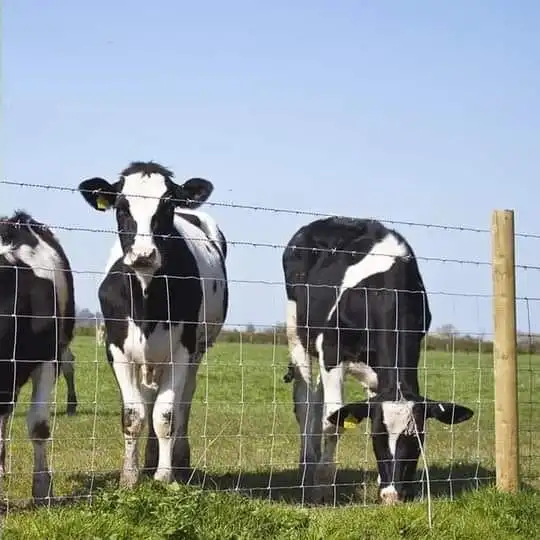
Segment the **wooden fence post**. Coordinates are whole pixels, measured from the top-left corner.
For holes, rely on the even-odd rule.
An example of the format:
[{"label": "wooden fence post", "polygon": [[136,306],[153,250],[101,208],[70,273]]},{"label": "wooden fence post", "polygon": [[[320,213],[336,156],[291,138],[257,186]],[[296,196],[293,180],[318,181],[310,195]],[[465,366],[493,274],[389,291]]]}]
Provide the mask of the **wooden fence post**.
[{"label": "wooden fence post", "polygon": [[514,212],[510,210],[494,210],[492,217],[492,262],[494,335],[493,346],[495,396],[495,432],[496,478],[497,487],[500,491],[515,493],[519,487],[519,445],[517,379],[516,317]]}]

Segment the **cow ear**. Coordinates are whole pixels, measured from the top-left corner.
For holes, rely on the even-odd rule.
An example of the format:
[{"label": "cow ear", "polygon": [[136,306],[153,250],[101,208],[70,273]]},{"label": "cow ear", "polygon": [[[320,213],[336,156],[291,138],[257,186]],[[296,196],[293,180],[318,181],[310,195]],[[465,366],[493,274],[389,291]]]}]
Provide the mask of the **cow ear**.
[{"label": "cow ear", "polygon": [[87,203],[95,209],[101,211],[109,210],[115,203],[117,196],[117,192],[114,186],[102,178],[91,178],[80,183],[78,190],[80,191]]},{"label": "cow ear", "polygon": [[340,427],[353,428],[363,420],[369,416],[369,409],[370,405],[366,401],[362,402],[357,402],[348,404],[336,411],[327,418],[329,422]]},{"label": "cow ear", "polygon": [[189,209],[195,209],[201,206],[209,198],[212,193],[214,188],[212,183],[210,181],[200,178],[191,178],[182,185],[177,188],[176,193],[177,205]]},{"label": "cow ear", "polygon": [[458,424],[468,420],[473,416],[474,412],[470,409],[464,406],[454,403],[434,401],[428,401],[426,404],[426,417],[436,419],[445,424]]}]

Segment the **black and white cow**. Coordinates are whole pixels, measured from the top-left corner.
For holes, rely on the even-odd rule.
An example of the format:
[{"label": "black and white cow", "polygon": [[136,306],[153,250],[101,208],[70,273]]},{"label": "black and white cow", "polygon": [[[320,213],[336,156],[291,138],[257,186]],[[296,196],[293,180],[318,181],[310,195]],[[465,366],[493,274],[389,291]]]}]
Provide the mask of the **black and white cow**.
[{"label": "black and white cow", "polygon": [[19,211],[9,218],[2,218],[0,225],[0,478],[5,474],[5,442],[7,426],[22,386],[32,378],[32,396],[27,418],[29,436],[32,440],[34,453],[34,469],[32,493],[36,502],[43,502],[52,495],[52,481],[47,461],[46,443],[50,435],[49,422],[49,404],[61,361],[73,337],[75,309],[73,279],[69,262],[58,240],[47,227],[36,221],[25,212]]},{"label": "black and white cow", "polygon": [[[345,420],[355,423],[370,417],[372,442],[378,468],[381,500],[386,503],[403,500],[412,494],[412,485],[424,437],[425,418],[435,418],[444,423],[460,423],[470,418],[473,412],[468,408],[450,403],[428,400],[420,395],[417,372],[422,340],[431,325],[431,315],[425,289],[414,252],[403,236],[374,220],[331,217],[315,221],[299,229],[288,243],[282,258],[288,300],[287,328],[290,356],[289,372],[285,377],[286,383],[294,379],[293,398],[301,435],[300,469],[304,476],[304,485],[313,485],[315,490],[308,495],[315,502],[320,502],[329,496],[329,487],[335,477],[335,448]],[[368,401],[343,405],[343,385],[347,371],[367,388]],[[318,357],[320,374],[316,390],[312,387],[311,360]]]},{"label": "black and white cow", "polygon": [[216,223],[208,214],[194,210],[206,202],[214,187],[208,180],[193,178],[180,185],[173,182],[173,172],[154,162],[134,162],[121,173],[119,180],[112,184],[102,178],[92,178],[81,183],[79,189],[88,203],[97,210],[115,209],[119,237],[112,249],[105,277],[99,288],[99,297],[106,328],[106,350],[121,392],[123,403],[122,423],[125,440],[125,452],[121,485],[128,487],[133,486],[139,477],[138,454],[138,438],[147,420],[149,425],[144,468],[160,481],[169,482],[186,472],[190,465],[190,449],[188,437],[188,423],[199,363],[206,350],[213,345],[222,328],[228,310],[228,288],[225,262],[227,246],[225,238]]}]

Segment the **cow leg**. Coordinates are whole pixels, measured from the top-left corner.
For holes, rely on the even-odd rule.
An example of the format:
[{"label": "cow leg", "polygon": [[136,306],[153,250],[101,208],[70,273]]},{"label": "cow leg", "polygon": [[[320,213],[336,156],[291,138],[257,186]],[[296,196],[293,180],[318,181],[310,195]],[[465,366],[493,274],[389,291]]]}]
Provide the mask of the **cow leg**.
[{"label": "cow leg", "polygon": [[313,468],[319,459],[320,451],[320,438],[316,438],[319,431],[314,421],[315,395],[312,390],[312,368],[311,359],[298,337],[296,323],[296,302],[289,300],[287,307],[287,335],[290,359],[293,373],[293,396],[294,410],[300,433],[300,443],[299,468],[301,476],[301,488],[312,484]]},{"label": "cow leg", "polygon": [[35,368],[32,374],[32,387],[31,404],[27,416],[27,424],[29,437],[32,441],[34,456],[34,465],[32,491],[33,498],[38,505],[53,497],[53,490],[52,479],[47,460],[47,441],[50,437],[49,416],[49,402],[56,379],[57,362],[47,360]]},{"label": "cow leg", "polygon": [[4,476],[6,472],[5,465],[5,460],[6,452],[5,448],[7,427],[11,414],[9,411],[0,415],[0,482],[2,481]]},{"label": "cow leg", "polygon": [[173,381],[178,375],[175,364],[167,364],[162,367],[160,385],[154,405],[152,417],[153,429],[158,442],[158,461],[157,468],[154,474],[154,479],[166,483],[172,482],[172,452],[174,439],[173,434],[173,414],[175,397]]},{"label": "cow leg", "polygon": [[343,406],[343,388],[346,370],[343,363],[339,362],[333,367],[327,369],[325,361],[325,350],[322,333],[316,338],[316,348],[319,354],[320,374],[323,389],[324,401],[322,415],[322,455],[316,470],[314,482],[315,486],[314,502],[322,502],[330,499],[332,495],[331,485],[335,483],[336,470],[335,459],[335,451],[342,429],[332,424],[327,420],[329,416]]},{"label": "cow leg", "polygon": [[66,412],[69,417],[75,415],[77,406],[77,401],[74,378],[74,365],[73,356],[66,351],[61,367],[62,372],[67,386],[67,401]]},{"label": "cow leg", "polygon": [[190,446],[188,432],[189,420],[193,396],[196,389],[196,378],[201,356],[197,355],[191,359],[191,363],[189,367],[181,398],[177,403],[175,412],[176,416],[174,425],[176,437],[173,450],[172,463],[176,479],[184,482],[189,479],[190,471]]},{"label": "cow leg", "polygon": [[158,442],[154,428],[153,421],[151,421],[153,415],[154,405],[156,397],[156,391],[152,389],[143,387],[143,397],[145,401],[146,413],[146,418],[148,418],[148,435],[146,443],[144,466],[145,474],[152,476],[155,474],[158,462]]},{"label": "cow leg", "polygon": [[109,348],[113,360],[112,365],[120,390],[122,398],[122,424],[125,446],[123,468],[120,480],[120,486],[129,488],[135,485],[139,476],[138,451],[138,443],[140,435],[144,427],[146,410],[144,400],[140,390],[138,376],[139,368],[116,346],[112,343]]},{"label": "cow leg", "polygon": [[[0,399],[2,399],[2,403],[0,403],[0,410],[2,411],[0,414],[0,482],[2,482],[7,471],[5,462],[6,456],[6,433],[12,416],[11,416],[15,405],[18,399],[19,389],[15,389],[15,392],[4,393],[0,393]],[[10,373],[9,380],[13,380],[13,379]],[[1,493],[1,483],[0,485],[0,495]]]},{"label": "cow leg", "polygon": [[311,482],[310,473],[313,464],[318,462],[320,455],[320,438],[318,447],[317,440],[313,431],[320,432],[314,425],[315,401],[315,395],[312,389],[312,371],[311,360],[301,344],[298,343],[291,352],[291,359],[294,366],[293,399],[295,416],[299,427],[300,439],[299,467],[303,476],[302,481],[302,486],[304,481]]},{"label": "cow leg", "polygon": [[[158,466],[154,478],[165,483],[170,483],[174,477],[173,465],[172,461],[176,435],[182,428],[182,418],[179,414],[180,404],[186,392],[189,393],[191,380],[190,373],[192,369],[190,365],[190,356],[186,348],[180,344],[178,349],[174,354],[173,362],[163,367],[162,376],[153,412],[153,423],[159,446],[159,455]],[[186,448],[185,441],[182,447]]]},{"label": "cow leg", "polygon": [[0,414],[0,500],[4,499],[3,498],[4,484],[4,479],[6,472],[5,464],[6,450],[5,446],[6,442],[6,436],[7,426],[11,415],[10,412],[7,412]]}]

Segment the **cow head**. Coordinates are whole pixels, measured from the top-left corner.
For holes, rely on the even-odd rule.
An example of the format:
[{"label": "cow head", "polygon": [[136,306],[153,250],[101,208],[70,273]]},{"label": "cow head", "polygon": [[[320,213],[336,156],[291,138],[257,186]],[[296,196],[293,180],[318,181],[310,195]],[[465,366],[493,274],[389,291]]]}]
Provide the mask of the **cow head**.
[{"label": "cow head", "polygon": [[93,178],[83,181],[78,188],[89,205],[100,211],[115,209],[119,238],[124,255],[123,262],[136,271],[152,274],[161,266],[162,258],[159,247],[163,237],[171,234],[174,216],[174,209],[178,207],[193,209],[197,208],[207,200],[213,191],[212,183],[202,178],[191,178],[181,185],[175,183],[172,179],[174,175],[171,171],[154,162],[134,162],[120,174],[119,180],[112,184],[101,178]]},{"label": "cow head", "polygon": [[434,401],[417,396],[406,395],[399,400],[393,400],[384,395],[378,395],[366,401],[347,404],[327,418],[334,425],[351,427],[369,417],[371,421],[371,430],[372,444],[378,467],[380,495],[383,503],[389,504],[410,498],[414,495],[413,484],[418,461],[424,441],[425,421],[429,418],[433,418],[445,424],[458,424],[471,418],[474,412],[466,407],[454,403]]}]

